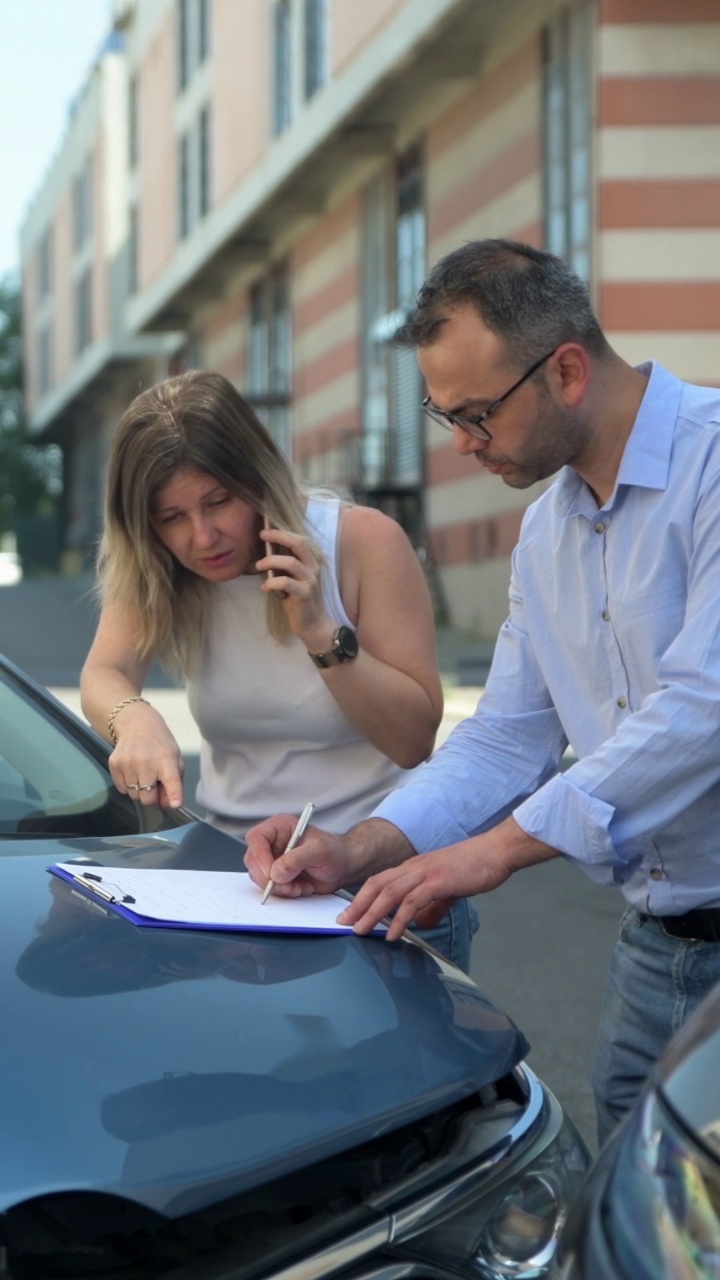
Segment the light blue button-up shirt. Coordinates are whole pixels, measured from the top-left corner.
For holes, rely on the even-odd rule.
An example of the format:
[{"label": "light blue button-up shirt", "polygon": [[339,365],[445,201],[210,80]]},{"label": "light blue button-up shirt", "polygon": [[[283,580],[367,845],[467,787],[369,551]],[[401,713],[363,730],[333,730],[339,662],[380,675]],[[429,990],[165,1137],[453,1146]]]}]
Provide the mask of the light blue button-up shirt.
[{"label": "light blue button-up shirt", "polygon": [[[609,500],[601,509],[578,474],[568,467],[527,511],[513,559],[509,618],[501,629],[486,689],[474,715],[459,725],[433,757],[401,790],[392,793],[374,813],[400,827],[420,853],[455,843],[492,826],[510,812],[527,833],[577,860],[597,882],[620,885],[628,901],[643,911],[675,915],[699,906],[720,906],[720,391],[685,384],[655,363],[640,368],[650,379]],[[565,773],[556,770],[568,742],[579,758]]]}]

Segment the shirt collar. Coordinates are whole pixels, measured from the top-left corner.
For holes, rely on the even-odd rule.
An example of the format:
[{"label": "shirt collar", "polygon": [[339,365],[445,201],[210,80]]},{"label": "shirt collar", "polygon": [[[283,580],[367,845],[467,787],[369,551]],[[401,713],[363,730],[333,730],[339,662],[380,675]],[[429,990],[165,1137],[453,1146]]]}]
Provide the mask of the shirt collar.
[{"label": "shirt collar", "polygon": [[[622,457],[615,490],[621,485],[663,490],[667,486],[675,428],[683,392],[683,383],[655,360],[636,366],[637,371],[648,377],[648,383]],[[580,476],[570,467],[564,467],[557,481],[557,509],[561,515],[568,516],[585,512],[590,494]],[[614,495],[606,505],[612,505]]]}]

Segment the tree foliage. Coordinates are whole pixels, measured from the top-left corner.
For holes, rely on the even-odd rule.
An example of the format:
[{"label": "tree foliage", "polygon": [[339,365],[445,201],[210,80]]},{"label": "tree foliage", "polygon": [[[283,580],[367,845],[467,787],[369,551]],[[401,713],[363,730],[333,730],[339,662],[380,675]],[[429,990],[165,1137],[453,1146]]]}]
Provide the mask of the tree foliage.
[{"label": "tree foliage", "polygon": [[0,277],[0,535],[17,528],[19,520],[52,512],[60,487],[60,457],[57,445],[38,446],[32,443],[24,410],[21,323],[21,299],[19,286],[13,276]]}]

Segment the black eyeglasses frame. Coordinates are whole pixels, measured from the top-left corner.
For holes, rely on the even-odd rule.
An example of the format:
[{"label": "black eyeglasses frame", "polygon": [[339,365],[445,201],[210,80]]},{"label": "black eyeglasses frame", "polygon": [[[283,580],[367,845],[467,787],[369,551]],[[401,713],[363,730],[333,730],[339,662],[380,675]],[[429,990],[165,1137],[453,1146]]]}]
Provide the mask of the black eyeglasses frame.
[{"label": "black eyeglasses frame", "polygon": [[538,360],[504,393],[479,415],[457,415],[441,410],[432,404],[429,396],[422,401],[422,409],[432,419],[445,429],[451,431],[456,425],[472,437],[491,442],[494,436],[482,425],[493,413],[555,353],[556,347]]}]

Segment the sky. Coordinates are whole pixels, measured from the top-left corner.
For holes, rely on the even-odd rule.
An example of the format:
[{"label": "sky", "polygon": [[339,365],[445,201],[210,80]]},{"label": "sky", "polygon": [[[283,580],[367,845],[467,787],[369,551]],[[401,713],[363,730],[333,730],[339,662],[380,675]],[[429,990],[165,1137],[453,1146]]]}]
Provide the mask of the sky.
[{"label": "sky", "polygon": [[37,190],[65,132],[69,106],[85,80],[111,24],[114,0],[0,0],[0,173],[3,187],[0,197],[0,277],[19,269],[18,232],[29,202]]}]

